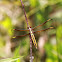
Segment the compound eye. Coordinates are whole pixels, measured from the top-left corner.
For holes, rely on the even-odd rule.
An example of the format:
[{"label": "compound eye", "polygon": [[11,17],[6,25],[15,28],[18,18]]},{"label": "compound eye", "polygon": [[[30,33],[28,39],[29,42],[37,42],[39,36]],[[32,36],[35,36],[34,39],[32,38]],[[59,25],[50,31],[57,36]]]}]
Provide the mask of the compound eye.
[{"label": "compound eye", "polygon": [[29,29],[29,27],[26,28]]},{"label": "compound eye", "polygon": [[31,28],[31,27],[30,26],[30,28]]}]

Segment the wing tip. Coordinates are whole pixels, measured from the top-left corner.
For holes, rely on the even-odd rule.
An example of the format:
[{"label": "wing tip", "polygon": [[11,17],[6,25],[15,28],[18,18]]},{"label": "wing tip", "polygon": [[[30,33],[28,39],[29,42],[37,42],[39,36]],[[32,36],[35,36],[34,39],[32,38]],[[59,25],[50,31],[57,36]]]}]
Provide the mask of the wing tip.
[{"label": "wing tip", "polygon": [[17,37],[13,37],[11,38],[15,38]]},{"label": "wing tip", "polygon": [[52,19],[48,19],[47,21],[54,20]]},{"label": "wing tip", "polygon": [[50,27],[50,29],[53,29],[55,27]]}]

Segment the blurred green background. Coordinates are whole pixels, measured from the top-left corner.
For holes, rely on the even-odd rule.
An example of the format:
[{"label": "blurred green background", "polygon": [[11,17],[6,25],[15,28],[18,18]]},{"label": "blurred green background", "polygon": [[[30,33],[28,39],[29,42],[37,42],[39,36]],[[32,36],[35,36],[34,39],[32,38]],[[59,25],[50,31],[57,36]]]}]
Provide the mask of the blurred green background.
[{"label": "blurred green background", "polygon": [[[33,44],[33,55],[34,57],[33,62],[62,62],[62,0],[22,0],[24,4],[26,12],[29,22],[29,23],[32,28],[41,24],[47,20],[49,19],[53,19],[53,20],[48,22],[43,26],[40,27],[35,30],[36,32],[36,30],[40,30],[48,28],[52,26],[56,28],[55,29],[51,29],[47,31],[41,32],[38,33],[38,32],[34,34],[36,38],[38,46],[38,47],[37,51],[36,49]],[[25,34],[29,33],[27,32],[13,31],[13,29],[27,29],[27,25],[25,19],[23,11],[20,0],[0,0],[0,59],[7,59],[3,61],[4,60],[0,61],[1,62],[29,62],[30,58],[30,41],[29,36],[27,36],[16,38],[12,39],[14,38],[11,37]],[[21,57],[23,56],[24,57],[20,59],[20,58],[18,60],[18,57]],[[14,57],[15,59],[15,60],[13,59]],[[8,59],[5,58],[10,58]],[[14,61],[11,61],[12,60]]]}]

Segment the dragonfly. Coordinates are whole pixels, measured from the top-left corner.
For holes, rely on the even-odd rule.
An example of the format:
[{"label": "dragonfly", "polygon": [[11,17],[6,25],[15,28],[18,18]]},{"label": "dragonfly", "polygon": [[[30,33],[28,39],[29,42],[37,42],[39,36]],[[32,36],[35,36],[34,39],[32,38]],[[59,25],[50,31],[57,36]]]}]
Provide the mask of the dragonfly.
[{"label": "dragonfly", "polygon": [[48,20],[41,24],[33,28],[29,27],[29,29],[21,30],[17,29],[13,29],[13,30],[20,31],[29,31],[29,33],[27,34],[22,35],[18,36],[14,36],[13,38],[21,37],[29,35],[31,35],[31,38],[36,49],[37,49],[37,43],[35,38],[34,33],[45,31],[51,29],[53,29],[53,27],[49,27],[49,28],[43,30],[33,31],[35,29],[39,27],[44,25],[45,24],[49,21],[53,19],[48,19]]}]

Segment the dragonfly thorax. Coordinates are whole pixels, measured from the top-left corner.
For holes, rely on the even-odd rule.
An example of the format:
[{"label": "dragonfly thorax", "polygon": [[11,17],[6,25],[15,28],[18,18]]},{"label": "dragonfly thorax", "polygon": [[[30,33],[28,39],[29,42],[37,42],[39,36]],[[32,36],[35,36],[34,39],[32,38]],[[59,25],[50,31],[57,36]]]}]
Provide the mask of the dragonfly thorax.
[{"label": "dragonfly thorax", "polygon": [[32,36],[33,34],[32,29],[29,27],[29,29]]}]

